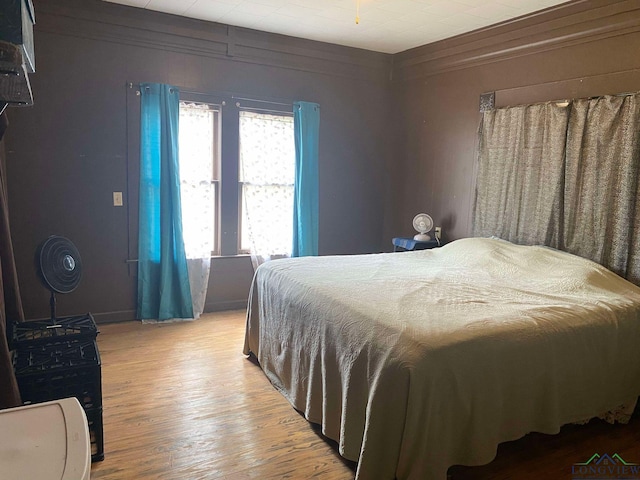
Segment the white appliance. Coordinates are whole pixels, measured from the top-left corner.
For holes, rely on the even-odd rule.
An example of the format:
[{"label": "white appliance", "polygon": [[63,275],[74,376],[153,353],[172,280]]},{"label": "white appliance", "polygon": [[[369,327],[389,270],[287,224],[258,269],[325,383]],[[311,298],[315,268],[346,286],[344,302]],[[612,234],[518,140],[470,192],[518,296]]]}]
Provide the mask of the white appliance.
[{"label": "white appliance", "polygon": [[424,213],[420,213],[415,216],[413,220],[413,225],[415,230],[420,232],[414,236],[414,240],[426,242],[431,240],[430,234],[429,236],[428,233],[433,227],[433,219],[428,214]]},{"label": "white appliance", "polygon": [[91,448],[87,421],[85,412],[76,398],[69,398],[60,400],[1,410],[0,411],[0,477],[4,480],[23,480],[27,479],[50,480],[89,480],[91,464]]}]

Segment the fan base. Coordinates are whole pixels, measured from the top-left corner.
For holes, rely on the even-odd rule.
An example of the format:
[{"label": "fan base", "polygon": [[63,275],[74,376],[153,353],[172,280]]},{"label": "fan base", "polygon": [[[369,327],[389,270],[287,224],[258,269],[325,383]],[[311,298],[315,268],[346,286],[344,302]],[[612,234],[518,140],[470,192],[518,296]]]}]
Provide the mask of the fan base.
[{"label": "fan base", "polygon": [[412,238],[415,240],[424,242],[432,240],[430,236],[431,235],[419,233],[421,234],[417,234]]}]

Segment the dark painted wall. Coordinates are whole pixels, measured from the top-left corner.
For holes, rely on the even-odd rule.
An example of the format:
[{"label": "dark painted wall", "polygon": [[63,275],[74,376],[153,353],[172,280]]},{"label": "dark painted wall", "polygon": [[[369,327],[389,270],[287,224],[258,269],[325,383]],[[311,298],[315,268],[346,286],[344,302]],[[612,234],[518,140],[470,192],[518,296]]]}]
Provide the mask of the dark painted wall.
[{"label": "dark painted wall", "polygon": [[[61,314],[93,311],[102,320],[131,319],[135,305],[135,281],[124,262],[129,254],[127,209],[111,207],[111,191],[127,191],[127,150],[126,82],[154,81],[170,83],[196,91],[237,93],[248,96],[317,101],[322,109],[320,157],[320,250],[324,254],[388,251],[390,237],[413,234],[410,221],[418,211],[430,212],[448,240],[463,237],[470,233],[479,94],[495,90],[498,106],[640,90],[640,8],[635,0],[595,0],[579,1],[494,27],[404,52],[393,57],[393,82],[389,82],[390,56],[131,9],[93,0],[37,0],[38,21],[36,36],[37,73],[32,76],[36,106],[9,112],[12,124],[7,134],[11,219],[25,310],[28,318],[47,317],[47,293],[38,283],[31,263],[37,243],[52,233],[64,234],[76,241],[85,261],[85,278],[75,293],[59,299]],[[238,307],[245,301],[251,275],[250,263],[246,257],[214,259],[208,309]]]},{"label": "dark painted wall", "polygon": [[[129,203],[138,199],[126,197],[129,162],[138,162],[135,154],[128,157],[127,82],[166,82],[195,92],[227,92],[255,98],[316,101],[321,105],[320,173],[320,250],[322,254],[353,253],[380,251],[383,240],[381,216],[385,202],[384,167],[389,146],[387,136],[390,60],[387,55],[285,37],[134,9],[95,0],[42,0],[34,2],[37,13],[36,38],[37,72],[31,76],[35,105],[30,108],[9,110],[10,126],[7,136],[9,188],[12,232],[25,311],[27,319],[48,317],[48,292],[39,284],[32,261],[38,244],[52,233],[70,237],[82,253],[84,277],[76,292],[58,298],[59,315],[93,312],[99,321],[133,319],[136,283],[125,261],[137,247],[129,245]],[[253,270],[247,257],[213,259],[208,310],[244,306]],[[112,191],[125,191],[125,207],[112,207]]]},{"label": "dark painted wall", "polygon": [[479,98],[482,92],[496,92],[496,105],[500,106],[603,95],[640,90],[640,4],[630,1],[597,0],[572,3],[526,18],[401,53],[394,58],[395,116],[404,123],[398,147],[404,149],[397,162],[389,209],[396,213],[385,226],[386,235],[412,234],[411,219],[418,211],[430,212],[437,226],[442,224],[444,237],[449,240],[468,236],[471,230],[471,215],[475,184],[474,172],[477,131],[480,119]]}]

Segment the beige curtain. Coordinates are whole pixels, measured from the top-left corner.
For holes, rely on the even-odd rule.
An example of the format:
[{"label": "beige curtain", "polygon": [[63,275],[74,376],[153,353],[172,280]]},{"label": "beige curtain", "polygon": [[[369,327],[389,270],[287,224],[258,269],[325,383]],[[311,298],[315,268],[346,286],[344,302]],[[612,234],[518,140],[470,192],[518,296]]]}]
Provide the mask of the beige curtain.
[{"label": "beige curtain", "polygon": [[608,96],[573,101],[566,106],[552,103],[504,108],[486,112],[481,122],[473,236],[497,236],[519,244],[542,244],[565,250],[597,262],[640,286],[640,190],[639,186],[640,164],[640,94],[621,96]]},{"label": "beige curtain", "polygon": [[562,212],[562,201],[565,139],[569,114],[569,108],[550,103],[499,109],[485,113],[480,128],[480,142],[474,215],[474,236],[496,236],[516,243],[541,244],[558,247]]},{"label": "beige curtain", "polygon": [[565,195],[564,200],[564,249],[568,251],[595,261],[635,283],[640,285],[640,191],[638,183],[640,172],[640,95],[610,96],[573,101],[567,138]]}]

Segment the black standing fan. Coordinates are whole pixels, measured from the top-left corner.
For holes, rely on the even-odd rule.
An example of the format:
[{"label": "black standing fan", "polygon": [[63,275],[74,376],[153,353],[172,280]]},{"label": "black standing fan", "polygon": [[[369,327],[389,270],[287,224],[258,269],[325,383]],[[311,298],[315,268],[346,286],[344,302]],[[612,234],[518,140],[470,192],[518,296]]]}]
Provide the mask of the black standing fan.
[{"label": "black standing fan", "polygon": [[46,239],[39,248],[36,257],[36,263],[41,279],[44,284],[51,292],[50,302],[51,312],[51,320],[52,324],[56,324],[56,293],[66,294],[75,290],[80,281],[82,273],[82,265],[80,255],[74,244],[68,239],[64,237],[53,235]]}]

